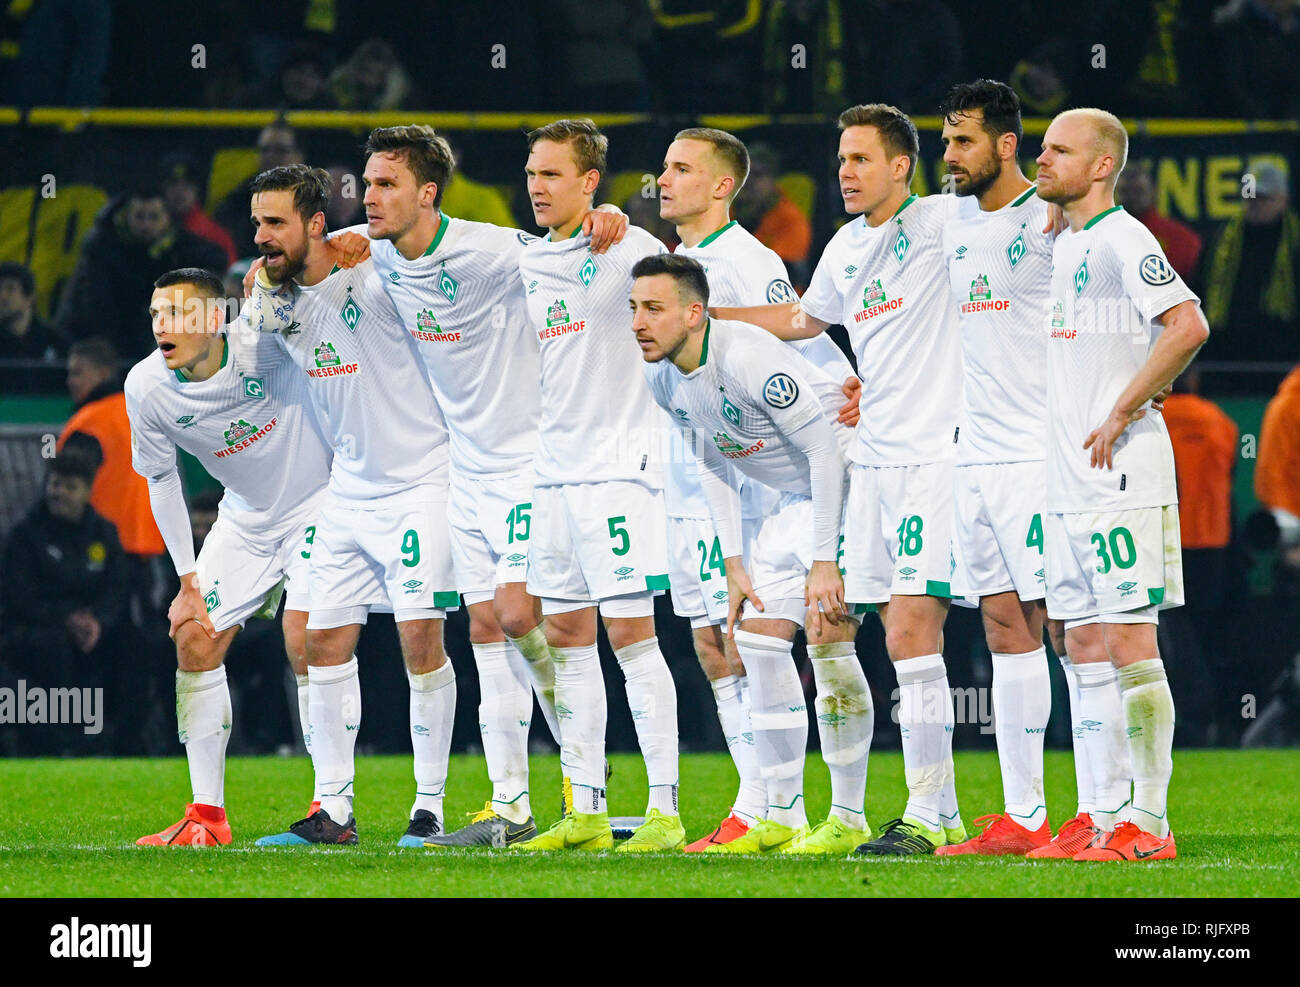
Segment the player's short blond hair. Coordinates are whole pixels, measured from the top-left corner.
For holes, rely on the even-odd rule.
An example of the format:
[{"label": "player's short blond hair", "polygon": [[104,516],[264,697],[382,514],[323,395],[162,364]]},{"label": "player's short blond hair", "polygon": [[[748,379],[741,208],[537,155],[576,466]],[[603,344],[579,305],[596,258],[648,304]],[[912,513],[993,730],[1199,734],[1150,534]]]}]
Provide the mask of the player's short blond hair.
[{"label": "player's short blond hair", "polygon": [[608,147],[608,138],[600,132],[594,121],[588,118],[558,120],[529,132],[527,138],[530,151],[537,142],[544,141],[569,144],[575,161],[580,172],[585,173],[594,169],[603,177],[606,170],[606,158]]},{"label": "player's short blond hair", "polygon": [[675,136],[674,140],[695,140],[710,144],[716,159],[721,163],[726,174],[730,175],[735,181],[731,195],[733,199],[743,186],[748,176],[750,168],[750,156],[745,144],[733,134],[717,128],[695,127],[679,131]]},{"label": "player's short blond hair", "polygon": [[1097,156],[1110,154],[1116,163],[1111,176],[1111,182],[1116,180],[1126,165],[1128,150],[1128,135],[1120,119],[1110,112],[1095,107],[1086,107],[1067,110],[1058,115],[1057,119],[1069,117],[1086,120],[1094,129],[1094,149]]}]

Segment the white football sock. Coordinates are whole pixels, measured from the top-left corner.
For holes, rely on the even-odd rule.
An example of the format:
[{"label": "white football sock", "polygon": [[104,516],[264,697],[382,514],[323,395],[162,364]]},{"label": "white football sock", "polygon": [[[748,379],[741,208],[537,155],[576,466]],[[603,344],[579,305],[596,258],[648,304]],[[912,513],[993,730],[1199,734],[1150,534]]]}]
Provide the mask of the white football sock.
[{"label": "white football sock", "polygon": [[605,786],[605,738],[607,715],[605,687],[596,644],[572,648],[552,648],[555,673],[555,705],[561,733],[561,768],[572,782],[575,811],[587,814],[606,811]]},{"label": "white football sock", "polygon": [[904,820],[922,825],[933,833],[941,833],[941,792],[944,784],[945,758],[950,759],[951,727],[955,719],[943,655],[933,654],[893,662],[900,690],[899,722],[909,798],[903,815]]},{"label": "white football sock", "polygon": [[480,690],[478,721],[489,778],[492,784],[492,806],[498,814],[513,822],[524,822],[531,814],[528,786],[528,734],[533,705],[533,695],[522,656],[507,642],[472,644]]},{"label": "white football sock", "polygon": [[1058,657],[1065,676],[1069,698],[1072,743],[1076,778],[1077,802],[1077,814],[1090,814],[1095,808],[1094,788],[1091,767],[1088,758],[1088,748],[1084,741],[1084,730],[1079,694],[1078,681],[1074,668],[1067,655],[1063,654]]},{"label": "white football sock", "polygon": [[792,655],[792,643],[772,636],[737,630],[735,637],[737,648],[746,669],[751,698],[751,723],[759,765],[767,787],[768,819],[796,829],[808,825],[802,788],[808,729],[806,703]]},{"label": "white football sock", "polygon": [[711,682],[720,722],[728,748],[740,778],[739,789],[731,811],[751,826],[765,817],[767,805],[766,791],[756,754],[744,678],[728,675]]},{"label": "white football sock", "polygon": [[555,706],[555,669],[552,654],[547,642],[542,624],[538,625],[521,638],[507,638],[524,660],[533,690],[556,745],[561,745],[560,729]]},{"label": "white football sock", "polygon": [[345,823],[351,814],[354,776],[354,750],[361,717],[361,701],[357,660],[354,654],[347,663],[336,666],[309,666],[309,715],[313,736],[312,755],[315,777],[315,791],[322,808],[333,821],[341,825]]},{"label": "white football sock", "polygon": [[677,802],[679,770],[677,704],[675,685],[656,638],[652,637],[614,652],[624,674],[626,693],[646,768],[649,790],[647,814],[652,808],[672,817],[679,814]]},{"label": "white football sock", "polygon": [[829,813],[854,828],[861,829],[865,826],[864,803],[870,747],[874,729],[874,711],[868,685],[852,641],[808,646],[817,690],[815,703],[822,756],[829,770],[831,779],[831,805]]},{"label": "white football sock", "polygon": [[192,803],[219,806],[224,806],[224,777],[225,757],[232,721],[232,710],[225,669],[223,665],[213,670],[200,672],[176,671],[178,738],[185,746],[192,788]]},{"label": "white football sock", "polygon": [[1105,831],[1112,831],[1117,823],[1125,820],[1124,811],[1130,800],[1131,775],[1122,703],[1115,669],[1109,661],[1072,664],[1079,686],[1080,716],[1083,727],[1083,741],[1087,748],[1095,795],[1095,806],[1091,814],[1095,825]]},{"label": "white football sock", "polygon": [[1051,706],[1051,691],[1045,646],[1031,652],[1018,654],[992,653],[992,694],[995,729],[1004,794],[1005,810],[1013,821],[1032,831],[1037,831],[1047,820],[1044,791],[1043,744]]},{"label": "white football sock", "polygon": [[1173,768],[1172,749],[1175,720],[1175,709],[1162,660],[1158,657],[1133,663],[1117,670],[1122,694],[1129,750],[1133,769],[1133,797],[1129,820],[1144,830],[1160,837],[1168,836],[1167,795]]},{"label": "white football sock", "polygon": [[410,692],[409,713],[416,795],[410,816],[422,809],[432,812],[441,823],[444,819],[443,805],[456,703],[455,674],[449,656],[445,663],[434,671],[418,674],[407,673]]}]

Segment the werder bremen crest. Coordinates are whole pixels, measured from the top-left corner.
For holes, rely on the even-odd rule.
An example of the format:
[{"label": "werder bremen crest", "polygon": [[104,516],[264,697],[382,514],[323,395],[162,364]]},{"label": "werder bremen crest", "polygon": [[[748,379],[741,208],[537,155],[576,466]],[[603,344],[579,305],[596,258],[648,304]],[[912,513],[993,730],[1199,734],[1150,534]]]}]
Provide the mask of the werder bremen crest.
[{"label": "werder bremen crest", "polygon": [[1022,234],[1018,234],[1011,244],[1006,249],[1006,255],[1011,266],[1013,269],[1024,256],[1027,250]]},{"label": "werder bremen crest", "polygon": [[881,283],[880,279],[874,279],[865,286],[863,300],[863,308],[869,308],[875,305],[883,303],[888,300]]},{"label": "werder bremen crest", "polygon": [[316,367],[321,368],[330,367],[339,365],[341,361],[333,345],[327,341],[322,341],[321,345],[315,348],[314,353],[314,359]]},{"label": "werder bremen crest", "polygon": [[558,299],[548,308],[547,321],[547,327],[554,327],[562,325],[570,321],[566,304],[563,299]]},{"label": "werder bremen crest", "polygon": [[230,428],[223,433],[227,446],[233,446],[250,435],[255,433],[258,429],[245,420],[241,419],[230,423]]}]

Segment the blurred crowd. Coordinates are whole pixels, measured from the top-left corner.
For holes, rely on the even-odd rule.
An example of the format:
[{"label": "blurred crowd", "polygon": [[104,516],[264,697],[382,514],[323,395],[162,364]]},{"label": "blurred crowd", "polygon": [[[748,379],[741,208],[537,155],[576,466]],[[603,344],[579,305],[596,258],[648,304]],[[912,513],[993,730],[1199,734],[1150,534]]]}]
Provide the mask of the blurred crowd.
[{"label": "blurred crowd", "polygon": [[1300,11],[1295,0],[1095,0],[1089,4],[1047,5],[1027,0],[970,3],[934,0],[612,0],[596,4],[567,0],[547,4],[486,0],[472,4],[400,0],[385,5],[382,19],[362,0],[285,0],[270,10],[242,4],[194,4],[181,18],[146,0],[30,0],[7,5],[0,19],[0,90],[16,105],[143,106],[165,105],[349,110],[590,108],[604,111],[711,112],[826,113],[860,101],[864,92],[911,113],[932,112],[950,78],[985,77],[1011,80],[1028,115],[1050,115],[1070,104],[1104,106],[1121,115],[1295,118],[1300,107]]}]

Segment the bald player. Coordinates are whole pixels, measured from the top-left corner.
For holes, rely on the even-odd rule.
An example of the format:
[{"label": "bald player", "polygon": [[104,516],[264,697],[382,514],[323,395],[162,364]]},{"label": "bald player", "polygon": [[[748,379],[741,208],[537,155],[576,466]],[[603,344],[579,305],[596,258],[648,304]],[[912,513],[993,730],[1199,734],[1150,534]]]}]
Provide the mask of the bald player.
[{"label": "bald player", "polygon": [[[1065,621],[1066,647],[1078,678],[1083,716],[1097,725],[1085,735],[1095,788],[1094,839],[1073,860],[1161,860],[1177,856],[1166,808],[1172,761],[1174,706],[1157,645],[1158,610],[1182,604],[1183,593],[1174,461],[1167,429],[1150,401],[1180,374],[1209,336],[1198,300],[1173,269],[1152,233],[1114,202],[1114,186],[1127,157],[1127,134],[1117,117],[1099,109],[1075,109],[1058,115],[1045,133],[1037,178],[1039,197],[1061,206],[1070,227],[1055,240],[1048,319],[1048,393],[1047,500],[1044,526],[1048,615]],[[1132,795],[1120,766],[1127,755],[1132,761]],[[1031,852],[1030,857],[1054,856],[1051,845]],[[1109,685],[1118,678],[1119,694]]]}]

